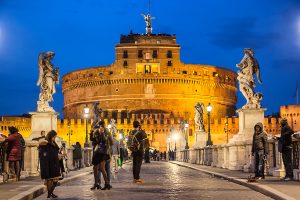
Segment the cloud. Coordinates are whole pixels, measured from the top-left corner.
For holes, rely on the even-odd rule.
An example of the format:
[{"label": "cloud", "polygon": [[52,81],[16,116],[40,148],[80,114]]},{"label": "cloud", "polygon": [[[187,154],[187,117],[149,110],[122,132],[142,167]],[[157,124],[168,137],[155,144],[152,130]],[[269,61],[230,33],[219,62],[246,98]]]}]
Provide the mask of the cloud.
[{"label": "cloud", "polygon": [[250,17],[248,18],[238,19],[229,22],[220,26],[222,28],[216,32],[210,33],[209,35],[211,43],[214,45],[224,49],[230,49],[250,47],[250,48],[259,49],[269,46],[280,37],[279,34],[271,32],[264,32],[261,30],[256,30],[256,19]]}]

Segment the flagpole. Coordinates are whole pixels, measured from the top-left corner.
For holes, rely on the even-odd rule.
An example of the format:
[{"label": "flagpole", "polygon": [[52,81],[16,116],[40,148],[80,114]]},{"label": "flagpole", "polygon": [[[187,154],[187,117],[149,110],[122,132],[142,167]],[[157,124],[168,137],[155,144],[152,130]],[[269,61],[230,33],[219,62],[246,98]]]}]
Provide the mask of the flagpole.
[{"label": "flagpole", "polygon": [[296,102],[298,106],[299,102],[299,93],[298,80],[296,80],[296,100],[298,102]]}]

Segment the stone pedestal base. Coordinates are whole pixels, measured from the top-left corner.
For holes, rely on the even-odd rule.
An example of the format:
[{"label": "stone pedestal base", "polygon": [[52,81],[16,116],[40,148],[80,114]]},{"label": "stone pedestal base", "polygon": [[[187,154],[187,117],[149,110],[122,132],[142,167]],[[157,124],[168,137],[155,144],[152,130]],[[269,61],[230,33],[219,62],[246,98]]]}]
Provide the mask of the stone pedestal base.
[{"label": "stone pedestal base", "polygon": [[241,142],[240,144],[232,145],[234,146],[229,146],[229,158],[228,169],[233,170],[242,170],[244,169],[245,161],[245,147]]},{"label": "stone pedestal base", "polygon": [[264,124],[264,111],[267,109],[241,109],[237,111],[239,118],[239,132],[230,140],[228,144],[229,148],[229,169],[234,170],[252,171],[251,151],[251,147],[254,131],[254,127],[258,122]]},{"label": "stone pedestal base", "polygon": [[206,135],[205,131],[196,130],[195,134],[196,136],[196,141],[194,145],[194,148],[202,148],[206,146]]},{"label": "stone pedestal base", "polygon": [[92,164],[92,153],[93,155],[92,150],[92,148],[86,147],[84,149],[84,163],[86,167],[91,166]]},{"label": "stone pedestal base", "polygon": [[254,131],[254,127],[257,123],[261,122],[260,123],[264,124],[264,111],[267,109],[238,109],[237,112],[239,116],[239,130],[238,134],[234,135],[234,137],[229,141],[229,145],[231,145],[235,143],[236,142],[252,142]]},{"label": "stone pedestal base", "polygon": [[285,177],[285,170],[283,169],[278,169],[273,171],[273,176],[281,177]]},{"label": "stone pedestal base", "polygon": [[73,156],[73,152],[74,148],[71,146],[72,147],[68,147],[67,150],[67,158],[68,156],[67,165],[69,170],[74,170]]},{"label": "stone pedestal base", "polygon": [[38,176],[39,174],[38,168],[39,164],[38,151],[38,142],[34,141],[26,140],[26,146],[24,156],[25,160],[24,161],[24,171],[23,176]]},{"label": "stone pedestal base", "polygon": [[194,150],[189,150],[188,154],[189,152],[189,161],[188,162],[192,164],[196,164],[197,160],[196,155],[196,151]]},{"label": "stone pedestal base", "polygon": [[29,112],[31,113],[28,113],[32,115],[31,120],[31,130],[32,132],[30,136],[30,139],[40,137],[41,135],[41,131],[45,131],[46,133],[46,135],[48,131],[53,130],[57,131],[57,116],[60,114],[56,112]]}]

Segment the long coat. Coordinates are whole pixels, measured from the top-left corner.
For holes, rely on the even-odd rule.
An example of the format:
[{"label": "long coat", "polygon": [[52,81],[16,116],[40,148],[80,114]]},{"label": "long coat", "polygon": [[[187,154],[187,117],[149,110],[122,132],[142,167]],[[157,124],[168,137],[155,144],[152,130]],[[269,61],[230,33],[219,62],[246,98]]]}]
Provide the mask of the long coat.
[{"label": "long coat", "polygon": [[4,142],[6,142],[8,143],[7,150],[7,160],[10,161],[20,161],[21,159],[21,139],[18,133],[13,133],[8,136]]},{"label": "long coat", "polygon": [[43,179],[47,179],[58,178],[61,176],[60,171],[59,159],[58,155],[59,151],[59,147],[55,144],[49,142],[45,140],[43,140],[39,142],[39,155],[41,174],[41,178]]}]

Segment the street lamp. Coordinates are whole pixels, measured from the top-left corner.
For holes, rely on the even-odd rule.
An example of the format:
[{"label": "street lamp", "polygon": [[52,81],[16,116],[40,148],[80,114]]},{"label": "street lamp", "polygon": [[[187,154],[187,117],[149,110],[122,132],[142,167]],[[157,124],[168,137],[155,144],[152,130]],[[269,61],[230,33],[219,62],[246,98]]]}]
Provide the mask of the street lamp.
[{"label": "street lamp", "polygon": [[68,132],[67,136],[68,134],[69,144],[69,148],[71,146],[70,143],[71,136],[73,133],[73,131],[69,128],[71,128],[70,123],[69,121],[68,126]]},{"label": "street lamp", "polygon": [[178,134],[176,132],[173,136],[173,137],[175,144],[175,149],[174,149],[176,152],[176,141],[178,138]]},{"label": "street lamp", "polygon": [[209,103],[207,107],[206,106],[208,118],[208,139],[206,145],[209,146],[213,145],[211,138],[210,127],[210,114],[212,110],[212,107],[210,103]]},{"label": "street lamp", "polygon": [[229,132],[230,130],[228,128],[228,117],[226,117],[225,126],[224,130],[226,135],[227,140],[227,144],[229,141]]},{"label": "street lamp", "polygon": [[189,125],[186,121],[185,126],[185,130],[186,144],[185,149],[189,149],[188,142],[188,129]]},{"label": "street lamp", "polygon": [[87,147],[89,147],[88,138],[88,123],[89,113],[90,109],[89,109],[87,104],[86,104],[83,111],[84,111],[84,116],[86,123],[86,135],[85,142],[84,146]]},{"label": "street lamp", "polygon": [[168,142],[169,150],[168,150],[169,152],[171,148],[170,144],[171,138],[169,136],[167,140]]}]

